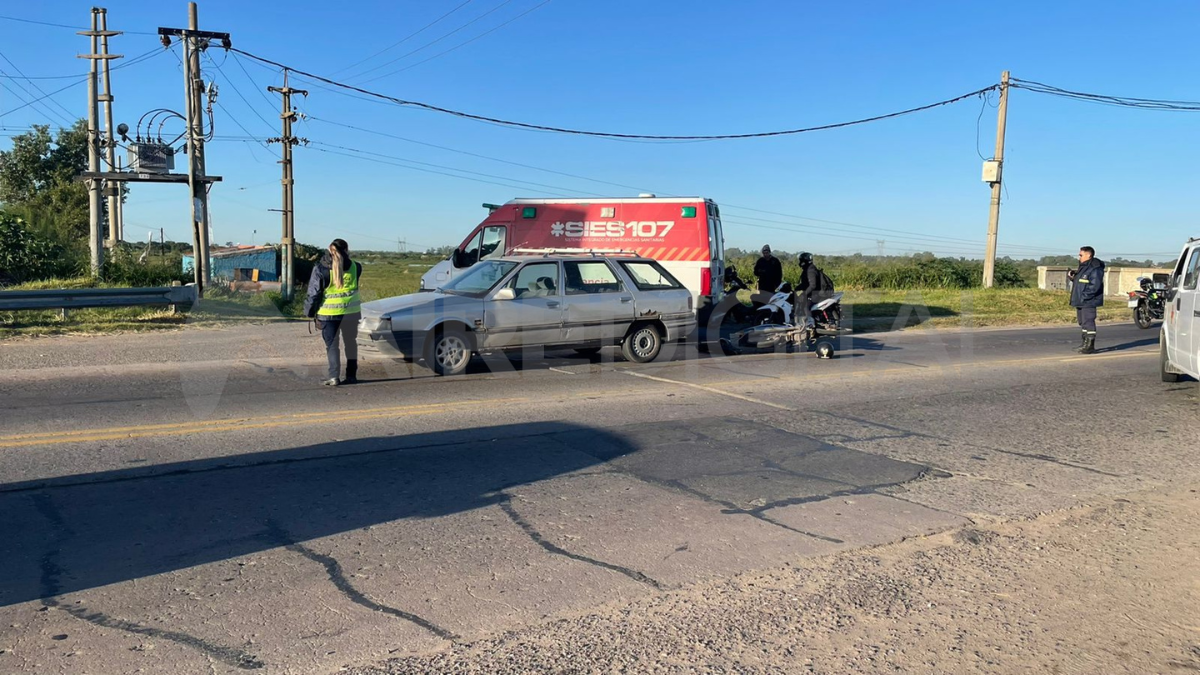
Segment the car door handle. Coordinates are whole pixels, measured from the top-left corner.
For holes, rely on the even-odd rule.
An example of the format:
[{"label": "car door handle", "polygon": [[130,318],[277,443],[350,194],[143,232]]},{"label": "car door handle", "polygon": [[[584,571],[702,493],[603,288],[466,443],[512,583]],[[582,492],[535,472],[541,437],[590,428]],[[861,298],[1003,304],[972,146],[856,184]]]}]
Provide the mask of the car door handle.
[{"label": "car door handle", "polygon": [[621,297],[620,300],[623,303],[628,303],[632,302],[632,297],[626,296],[625,297]]},{"label": "car door handle", "polygon": [[558,308],[561,304],[557,301],[548,301],[546,305],[550,308]]}]

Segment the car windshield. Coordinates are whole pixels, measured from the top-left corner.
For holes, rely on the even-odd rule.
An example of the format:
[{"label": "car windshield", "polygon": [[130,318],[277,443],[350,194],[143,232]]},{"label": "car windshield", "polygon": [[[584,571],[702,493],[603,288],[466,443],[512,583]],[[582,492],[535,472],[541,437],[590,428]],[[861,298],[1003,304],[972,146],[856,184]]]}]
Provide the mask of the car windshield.
[{"label": "car windshield", "polygon": [[444,285],[440,290],[447,293],[474,296],[481,296],[509,273],[517,264],[513,262],[492,260],[480,262],[458,277]]}]

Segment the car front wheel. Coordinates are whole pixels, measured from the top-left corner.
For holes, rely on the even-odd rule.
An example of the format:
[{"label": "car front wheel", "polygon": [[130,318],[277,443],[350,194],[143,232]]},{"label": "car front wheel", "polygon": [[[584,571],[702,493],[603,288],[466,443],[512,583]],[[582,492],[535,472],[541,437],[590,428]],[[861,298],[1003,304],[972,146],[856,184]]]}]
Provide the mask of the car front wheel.
[{"label": "car front wheel", "polygon": [[1163,382],[1172,383],[1178,382],[1180,375],[1169,370],[1170,365],[1168,357],[1167,347],[1165,339],[1160,339],[1160,364],[1161,378]]},{"label": "car front wheel", "polygon": [[427,366],[437,375],[446,376],[459,375],[466,371],[472,355],[471,341],[463,331],[456,329],[445,329],[437,332],[429,344],[425,358]]}]

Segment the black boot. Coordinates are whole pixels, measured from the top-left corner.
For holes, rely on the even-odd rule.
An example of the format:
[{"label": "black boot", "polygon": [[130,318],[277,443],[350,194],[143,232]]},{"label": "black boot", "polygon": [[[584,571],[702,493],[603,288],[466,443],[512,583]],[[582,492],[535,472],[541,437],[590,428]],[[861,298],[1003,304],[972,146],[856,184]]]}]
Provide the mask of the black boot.
[{"label": "black boot", "polygon": [[1095,353],[1095,334],[1091,334],[1084,337],[1084,343],[1082,348],[1080,351],[1081,354],[1091,354]]},{"label": "black boot", "polygon": [[1080,345],[1076,347],[1073,351],[1078,353],[1082,353],[1086,346],[1087,342],[1087,331],[1081,331],[1081,341]]},{"label": "black boot", "polygon": [[346,376],[344,382],[346,384],[358,384],[357,375],[357,360],[347,360],[346,367]]}]

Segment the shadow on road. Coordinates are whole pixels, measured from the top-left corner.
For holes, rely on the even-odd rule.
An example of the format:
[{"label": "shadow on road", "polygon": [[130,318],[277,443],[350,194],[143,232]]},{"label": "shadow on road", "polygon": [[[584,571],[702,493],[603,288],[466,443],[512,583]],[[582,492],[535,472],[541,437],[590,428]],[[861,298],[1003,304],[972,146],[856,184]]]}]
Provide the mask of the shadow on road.
[{"label": "shadow on road", "polygon": [[1159,344],[1159,338],[1156,333],[1155,336],[1111,346],[1103,347],[1096,350],[1096,353],[1104,353],[1125,351],[1138,348]]},{"label": "shadow on road", "polygon": [[0,607],[172,571],[405,518],[431,518],[497,504],[505,499],[501,490],[584,469],[632,452],[634,447],[618,435],[565,423],[549,422],[397,437],[382,437],[319,444],[300,448],[65,477],[42,487],[46,482],[0,484],[0,552]]}]

